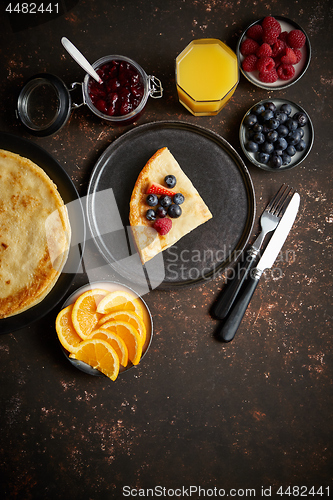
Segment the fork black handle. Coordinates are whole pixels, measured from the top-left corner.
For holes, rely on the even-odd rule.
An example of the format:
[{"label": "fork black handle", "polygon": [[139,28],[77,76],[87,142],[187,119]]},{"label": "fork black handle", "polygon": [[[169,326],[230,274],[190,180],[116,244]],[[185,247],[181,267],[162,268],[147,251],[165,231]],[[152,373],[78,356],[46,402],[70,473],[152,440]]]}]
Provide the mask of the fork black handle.
[{"label": "fork black handle", "polygon": [[246,258],[239,262],[235,271],[234,277],[230,279],[227,283],[225,288],[218,297],[213,307],[213,315],[218,319],[224,319],[228,314],[242,286],[250,271],[253,266],[256,259],[257,253],[250,250],[246,255]]},{"label": "fork black handle", "polygon": [[259,281],[259,277],[250,276],[247,280],[244,286],[227,318],[220,324],[216,333],[216,339],[226,342],[230,342],[234,338],[238,328],[241,322],[252,297],[257,285]]}]

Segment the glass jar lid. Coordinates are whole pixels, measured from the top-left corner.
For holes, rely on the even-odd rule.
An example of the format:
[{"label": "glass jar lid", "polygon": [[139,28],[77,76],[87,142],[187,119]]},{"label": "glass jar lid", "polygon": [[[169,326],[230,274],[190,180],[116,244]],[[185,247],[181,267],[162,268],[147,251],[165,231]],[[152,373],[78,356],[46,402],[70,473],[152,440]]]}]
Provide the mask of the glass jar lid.
[{"label": "glass jar lid", "polygon": [[45,136],[50,135],[60,130],[67,121],[71,112],[71,99],[69,91],[64,83],[61,79],[54,75],[46,73],[42,73],[34,76],[28,80],[22,89],[19,95],[17,105],[17,116],[30,133],[39,136]]}]

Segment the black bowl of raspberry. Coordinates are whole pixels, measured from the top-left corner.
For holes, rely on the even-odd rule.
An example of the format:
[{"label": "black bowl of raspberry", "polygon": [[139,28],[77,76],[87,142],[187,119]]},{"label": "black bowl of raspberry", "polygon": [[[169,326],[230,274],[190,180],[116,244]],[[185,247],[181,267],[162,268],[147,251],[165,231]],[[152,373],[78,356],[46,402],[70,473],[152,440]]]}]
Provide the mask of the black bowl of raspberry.
[{"label": "black bowl of raspberry", "polygon": [[248,160],[254,165],[264,170],[271,171],[284,171],[295,167],[305,160],[311,150],[314,139],[314,131],[312,122],[306,111],[299,105],[285,99],[271,98],[259,102],[252,106],[243,117],[239,133],[240,142],[243,152]]},{"label": "black bowl of raspberry", "polygon": [[95,115],[114,124],[128,124],[135,120],[141,115],[149,97],[162,97],[163,91],[161,83],[156,77],[148,76],[140,65],[131,59],[124,56],[114,55],[110,55],[102,58],[92,64],[93,67],[101,78],[101,82],[97,82],[87,74],[83,83],[83,89],[84,101]]},{"label": "black bowl of raspberry", "polygon": [[279,90],[284,89],[297,82],[305,73],[310,63],[311,55],[311,47],[309,39],[304,30],[296,22],[280,16],[268,16],[249,25],[243,33],[238,43],[236,52],[242,74],[252,83],[261,88],[271,90]]}]

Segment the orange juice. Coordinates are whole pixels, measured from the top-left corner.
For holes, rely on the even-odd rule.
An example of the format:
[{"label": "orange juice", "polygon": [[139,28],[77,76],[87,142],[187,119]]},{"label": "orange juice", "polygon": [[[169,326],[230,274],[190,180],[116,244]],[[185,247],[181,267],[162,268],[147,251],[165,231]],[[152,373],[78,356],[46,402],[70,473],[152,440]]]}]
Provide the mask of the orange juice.
[{"label": "orange juice", "polygon": [[176,80],[178,96],[180,101],[190,112],[196,116],[205,115],[216,115],[224,106],[232,96],[237,86],[239,79],[239,73],[237,57],[235,53],[226,45],[218,39],[199,39],[191,42],[176,58]]}]

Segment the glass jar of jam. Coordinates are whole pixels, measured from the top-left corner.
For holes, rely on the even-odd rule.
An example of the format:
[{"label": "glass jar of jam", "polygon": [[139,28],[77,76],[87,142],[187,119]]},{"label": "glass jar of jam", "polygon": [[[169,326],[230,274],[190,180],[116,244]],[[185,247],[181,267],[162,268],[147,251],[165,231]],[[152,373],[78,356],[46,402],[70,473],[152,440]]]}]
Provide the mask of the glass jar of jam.
[{"label": "glass jar of jam", "polygon": [[96,61],[92,65],[101,79],[100,83],[96,82],[90,75],[86,74],[83,84],[83,94],[85,105],[86,103],[92,112],[101,118],[114,123],[127,123],[132,121],[140,115],[144,108],[149,97],[157,98],[162,97],[163,93],[161,82],[155,76],[148,76],[142,68],[134,61],[124,56],[112,55],[106,56]]}]

